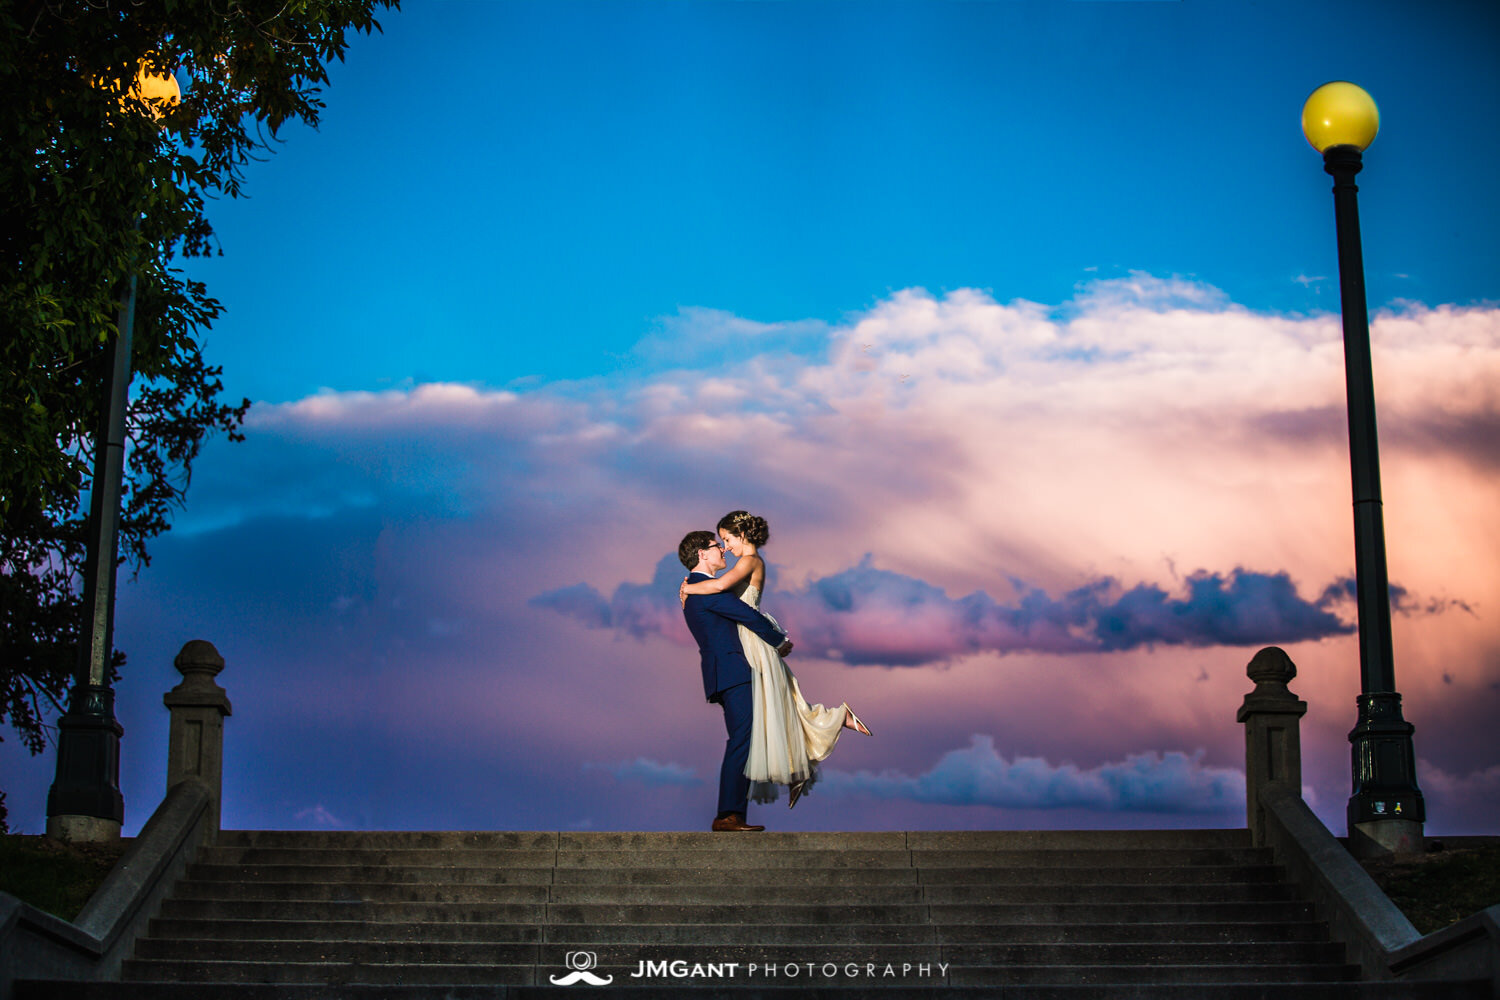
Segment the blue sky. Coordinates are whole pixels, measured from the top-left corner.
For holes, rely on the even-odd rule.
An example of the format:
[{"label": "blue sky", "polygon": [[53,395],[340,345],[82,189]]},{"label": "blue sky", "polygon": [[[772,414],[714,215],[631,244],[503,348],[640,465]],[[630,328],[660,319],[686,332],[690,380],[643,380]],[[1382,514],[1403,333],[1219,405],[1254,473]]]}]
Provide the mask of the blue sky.
[{"label": "blue sky", "polygon": [[[1500,197],[1487,179],[1500,153],[1500,15],[1492,4],[1141,2],[861,3],[549,3],[410,3],[334,66],[321,130],[288,129],[274,156],[246,168],[248,198],[211,208],[224,256],[186,264],[228,308],[204,341],[232,399],[254,399],[243,444],[210,442],[196,467],[187,507],[120,598],[116,637],[131,658],[119,691],[127,833],[140,827],[162,792],[171,657],[188,638],[210,639],[227,659],[226,827],[694,829],[707,825],[723,735],[676,607],[673,552],[682,534],[745,507],[771,521],[769,609],[802,640],[792,665],[810,698],[852,704],[877,734],[843,741],[806,805],[759,814],[774,830],[1242,825],[1243,735],[1233,721],[1256,648],[1282,644],[1299,666],[1307,799],[1341,833],[1359,667],[1347,584],[1353,569],[1331,180],[1299,132],[1303,99],[1327,79],[1360,82],[1383,109],[1359,192],[1381,433],[1397,669],[1435,834],[1500,828],[1500,758],[1491,721],[1500,708],[1500,267]],[[39,831],[54,762],[0,743],[13,827]]]},{"label": "blue sky", "polygon": [[1368,153],[1361,196],[1370,303],[1492,301],[1500,208],[1484,174],[1499,152],[1500,18],[1490,4],[1108,2],[986,3],[423,3],[384,18],[384,34],[358,40],[334,76],[321,131],[290,130],[276,156],[248,170],[250,198],[213,213],[225,257],[193,266],[229,307],[208,348],[231,371],[230,388],[260,400],[292,400],[320,388],[355,389],[443,379],[505,387],[525,378],[575,379],[672,363],[631,349],[680,308],[708,307],[764,323],[840,319],[901,288],[988,288],[997,299],[1064,303],[1079,282],[1136,271],[1201,278],[1251,308],[1299,312],[1336,308],[1330,181],[1298,129],[1302,100],[1322,81],[1346,77],[1367,87],[1383,109],[1382,133]]}]

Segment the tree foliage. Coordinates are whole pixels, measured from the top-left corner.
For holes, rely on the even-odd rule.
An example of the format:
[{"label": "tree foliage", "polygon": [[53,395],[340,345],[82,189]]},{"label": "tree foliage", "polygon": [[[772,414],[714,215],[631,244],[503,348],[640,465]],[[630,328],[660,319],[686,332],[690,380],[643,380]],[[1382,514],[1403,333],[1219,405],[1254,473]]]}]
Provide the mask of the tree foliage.
[{"label": "tree foliage", "polygon": [[[173,263],[217,249],[205,208],[211,199],[240,195],[245,164],[275,143],[278,130],[290,120],[317,125],[329,62],[342,58],[353,33],[380,29],[373,12],[398,0],[0,0],[0,724],[8,720],[34,754],[45,746],[45,719],[71,683],[80,625],[79,575],[95,433],[102,412],[104,347],[116,331],[121,301],[131,274],[137,281],[128,453],[120,533],[121,560],[138,570],[149,563],[148,542],[168,528],[171,512],[185,497],[194,460],[206,436],[218,432],[236,440],[250,401],[224,403],[220,369],[205,364],[198,341],[222,310],[202,284],[188,279]],[[175,108],[144,102],[131,94],[140,68],[157,75],[173,72],[185,93]]]}]

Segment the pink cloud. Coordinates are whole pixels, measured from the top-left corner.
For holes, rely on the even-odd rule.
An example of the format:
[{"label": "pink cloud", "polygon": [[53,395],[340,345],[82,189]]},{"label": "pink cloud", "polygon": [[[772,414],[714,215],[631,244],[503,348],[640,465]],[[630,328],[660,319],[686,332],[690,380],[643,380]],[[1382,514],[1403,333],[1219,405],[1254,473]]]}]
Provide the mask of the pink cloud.
[{"label": "pink cloud", "polygon": [[[1196,572],[1171,592],[1144,582],[1126,589],[1104,577],[1054,597],[1019,580],[1008,581],[1017,597],[1003,604],[982,590],[954,599],[933,583],[878,568],[868,553],[858,565],[778,595],[779,615],[806,655],[837,659],[852,665],[918,666],[982,652],[1005,654],[1024,651],[1062,654],[1152,648],[1159,645],[1250,646],[1291,643],[1351,633],[1355,628],[1326,608],[1349,600],[1353,581],[1342,580],[1325,588],[1316,602],[1301,598],[1289,576],[1236,569],[1227,576]],[[621,583],[609,601],[584,582],[539,594],[529,602],[586,624],[637,637],[660,636],[676,642],[687,641],[676,591],[684,573],[673,554],[663,557],[650,584]],[[1404,589],[1392,588],[1398,610],[1408,603]],[[1427,613],[1445,610],[1446,602],[1430,602]]]},{"label": "pink cloud", "polygon": [[[144,586],[138,635],[172,634],[194,621],[225,653],[239,736],[272,754],[314,715],[393,752],[393,788],[416,752],[496,773],[495,808],[517,824],[697,823],[702,790],[664,781],[663,760],[704,774],[723,727],[693,688],[694,660],[669,593],[680,567],[658,565],[682,535],[742,506],[771,520],[769,609],[808,637],[793,666],[814,698],[855,703],[878,737],[840,746],[833,767],[928,786],[957,765],[1005,790],[1034,770],[1100,790],[1167,772],[1228,802],[1243,738],[1233,719],[1253,643],[1285,640],[1300,668],[1307,781],[1334,822],[1343,810],[1358,668],[1338,585],[1354,567],[1338,319],[1254,314],[1203,283],[1135,276],[1085,287],[1071,303],[1000,302],[980,291],[901,291],[838,324],[744,324],[715,311],[686,311],[651,333],[655,353],[707,331],[721,350],[689,369],[518,389],[433,384],[379,393],[331,393],[255,410],[247,444],[205,454],[186,513]],[[1434,821],[1490,815],[1474,804],[1498,759],[1488,719],[1500,706],[1495,608],[1500,606],[1499,436],[1500,309],[1409,306],[1374,319],[1390,571],[1416,612],[1397,618],[1397,677],[1433,786]],[[961,810],[1001,809],[933,795],[865,809],[851,796],[848,823],[963,823]],[[347,804],[361,783],[333,778],[313,797],[332,815],[372,819],[419,795]],[[585,815],[554,789],[584,781],[593,797],[619,784],[597,761],[637,761],[633,790]],[[1120,791],[1077,799],[1095,811],[1165,808],[1175,794]],[[954,731],[993,734],[994,748],[953,749]],[[657,778],[655,811],[638,802],[640,781]],[[304,705],[308,716],[279,720],[287,705]],[[925,665],[854,670],[849,663]],[[1202,747],[1202,759],[1162,750]]]}]

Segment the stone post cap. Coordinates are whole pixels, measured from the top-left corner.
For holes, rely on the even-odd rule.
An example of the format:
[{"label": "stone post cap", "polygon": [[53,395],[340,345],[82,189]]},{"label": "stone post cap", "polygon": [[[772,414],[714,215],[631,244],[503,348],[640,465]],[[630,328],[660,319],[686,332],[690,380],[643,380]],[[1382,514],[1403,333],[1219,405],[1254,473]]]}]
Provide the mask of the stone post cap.
[{"label": "stone post cap", "polygon": [[1262,649],[1256,653],[1247,666],[1247,676],[1259,685],[1284,686],[1297,675],[1297,670],[1289,655],[1281,647],[1270,646]]},{"label": "stone post cap", "polygon": [[1252,715],[1266,713],[1281,715],[1288,714],[1300,716],[1306,712],[1307,706],[1288,689],[1288,682],[1296,676],[1296,667],[1288,654],[1279,647],[1271,646],[1259,650],[1247,665],[1247,676],[1256,683],[1255,689],[1244,697],[1243,703],[1237,713],[1237,721],[1243,723]]},{"label": "stone post cap", "polygon": [[192,674],[205,674],[212,678],[224,668],[225,661],[211,642],[199,639],[187,641],[174,659],[174,666],[185,676]]},{"label": "stone post cap", "polygon": [[231,706],[226,692],[213,679],[223,669],[225,662],[212,643],[204,640],[192,640],[184,645],[173,663],[184,679],[164,696],[164,703],[168,708],[191,707],[218,708],[223,715],[231,715]]}]

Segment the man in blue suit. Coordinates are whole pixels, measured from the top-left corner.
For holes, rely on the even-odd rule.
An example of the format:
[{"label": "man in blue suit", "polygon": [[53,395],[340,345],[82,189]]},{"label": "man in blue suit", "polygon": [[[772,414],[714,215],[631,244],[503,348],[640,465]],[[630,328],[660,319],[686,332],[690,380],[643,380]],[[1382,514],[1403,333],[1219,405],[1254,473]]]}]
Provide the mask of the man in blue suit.
[{"label": "man in blue suit", "polygon": [[[707,700],[722,705],[728,737],[720,775],[718,813],[710,829],[721,832],[760,831],[765,827],[746,824],[750,781],[744,774],[754,718],[749,668],[736,625],[743,624],[774,647],[783,658],[791,652],[792,642],[764,616],[728,592],[704,595],[689,595],[683,608],[686,622],[700,649],[704,687]],[[685,536],[679,546],[679,559],[690,572],[688,583],[713,577],[726,566],[722,548],[715,534],[707,531],[694,531]]]}]

